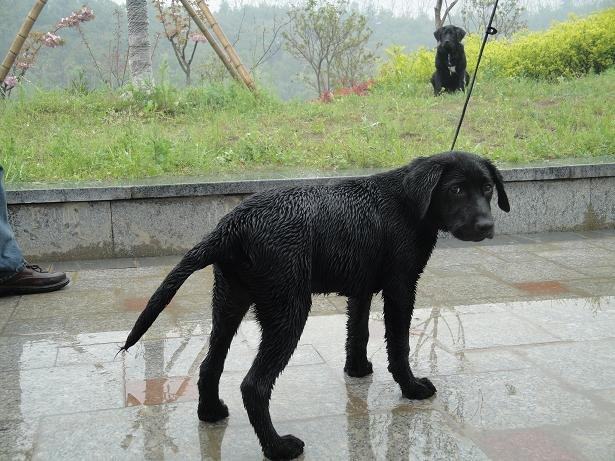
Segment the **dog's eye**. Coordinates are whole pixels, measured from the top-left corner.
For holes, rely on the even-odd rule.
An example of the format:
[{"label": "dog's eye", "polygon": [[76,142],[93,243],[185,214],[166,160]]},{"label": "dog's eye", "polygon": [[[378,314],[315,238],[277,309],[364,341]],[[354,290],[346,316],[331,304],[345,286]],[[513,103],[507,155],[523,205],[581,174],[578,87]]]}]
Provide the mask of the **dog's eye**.
[{"label": "dog's eye", "polygon": [[457,186],[452,186],[450,189],[451,193],[455,194],[453,195],[457,195],[461,194],[462,190],[460,186],[456,185]]},{"label": "dog's eye", "polygon": [[486,193],[491,193],[493,190],[493,186],[490,184],[485,184],[483,187],[483,191]]}]

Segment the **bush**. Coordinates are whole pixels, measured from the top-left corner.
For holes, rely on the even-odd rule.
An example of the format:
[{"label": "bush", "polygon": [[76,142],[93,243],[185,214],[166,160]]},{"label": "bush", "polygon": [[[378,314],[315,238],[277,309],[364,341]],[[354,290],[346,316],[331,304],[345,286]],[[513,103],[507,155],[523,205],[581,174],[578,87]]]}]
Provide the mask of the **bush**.
[{"label": "bush", "polygon": [[[490,76],[503,77],[524,77],[542,80],[576,77],[593,72],[598,73],[613,66],[615,61],[615,7],[582,18],[572,17],[567,22],[555,23],[547,30],[540,32],[522,32],[515,35],[509,40],[489,40],[486,46],[481,64],[481,72]],[[421,49],[409,54],[404,54],[399,46],[387,50],[391,59],[381,67],[378,79],[381,83],[399,83],[404,82],[427,83],[433,71],[434,51]],[[483,36],[472,34],[464,41],[468,61],[468,72],[473,72]]]}]

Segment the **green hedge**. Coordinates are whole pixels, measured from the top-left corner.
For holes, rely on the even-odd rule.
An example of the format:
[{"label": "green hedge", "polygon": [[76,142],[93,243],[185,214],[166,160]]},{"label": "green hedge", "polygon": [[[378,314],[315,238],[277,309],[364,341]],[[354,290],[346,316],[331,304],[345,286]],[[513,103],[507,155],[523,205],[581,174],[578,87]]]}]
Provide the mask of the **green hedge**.
[{"label": "green hedge", "polygon": [[[567,22],[555,23],[547,30],[540,32],[520,32],[510,39],[490,40],[486,46],[481,64],[481,72],[490,76],[505,77],[524,77],[545,80],[554,80],[560,78],[576,77],[593,72],[600,72],[612,66],[615,62],[615,7],[582,18],[572,17]],[[429,81],[434,67],[434,50],[421,49],[405,55],[401,47],[392,47],[387,50],[390,59],[382,65],[379,71],[378,82],[385,84],[414,83],[423,84]],[[468,72],[473,72],[482,36],[470,34],[465,41],[465,47],[468,60]]]}]

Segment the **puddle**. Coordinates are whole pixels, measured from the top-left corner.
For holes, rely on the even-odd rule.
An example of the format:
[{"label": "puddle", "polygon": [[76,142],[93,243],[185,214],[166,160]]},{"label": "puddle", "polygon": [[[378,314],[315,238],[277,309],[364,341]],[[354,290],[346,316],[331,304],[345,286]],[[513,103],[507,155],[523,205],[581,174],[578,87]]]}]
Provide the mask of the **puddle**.
[{"label": "puddle", "polygon": [[189,377],[169,377],[167,378],[156,378],[126,382],[125,389],[125,406],[150,405],[159,405],[164,403],[168,403],[184,401],[190,401],[198,399],[198,389],[195,381]]}]

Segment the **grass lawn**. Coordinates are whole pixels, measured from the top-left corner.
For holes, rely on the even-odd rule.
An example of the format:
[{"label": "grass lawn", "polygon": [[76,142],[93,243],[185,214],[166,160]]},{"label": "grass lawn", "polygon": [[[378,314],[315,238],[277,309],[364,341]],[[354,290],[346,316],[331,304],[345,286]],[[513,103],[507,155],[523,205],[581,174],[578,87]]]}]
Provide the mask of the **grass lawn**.
[{"label": "grass lawn", "polygon": [[[120,93],[98,92],[82,95],[72,95],[66,92],[42,92],[26,98],[14,93],[7,101],[0,101],[0,163],[6,169],[6,182],[140,178],[164,175],[194,175],[247,170],[262,171],[293,167],[330,170],[371,167],[396,167],[420,155],[429,155],[449,148],[465,96],[461,94],[433,97],[429,85],[418,88],[374,88],[368,96],[338,98],[333,103],[299,102],[282,103],[266,95],[256,98],[237,87],[194,89],[178,91],[163,86],[148,97],[125,98]],[[572,157],[615,157],[615,69],[602,74],[554,83],[519,80],[488,81],[479,77],[458,142],[457,148],[483,154],[499,162],[522,163]]]}]

